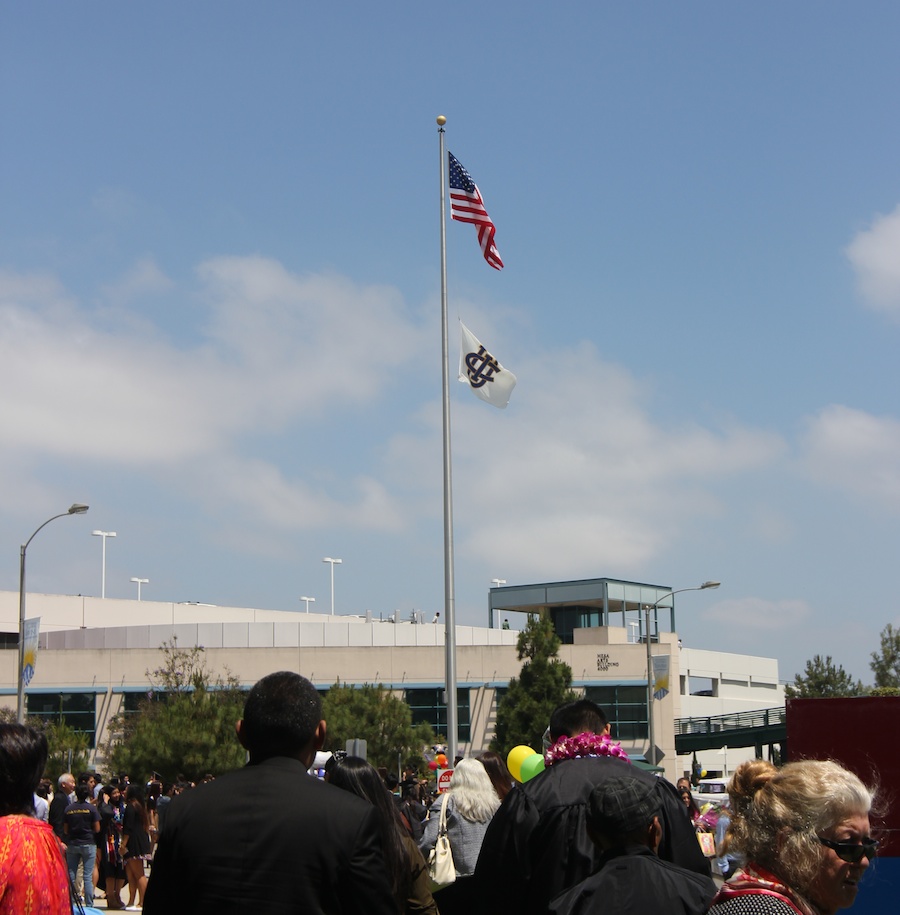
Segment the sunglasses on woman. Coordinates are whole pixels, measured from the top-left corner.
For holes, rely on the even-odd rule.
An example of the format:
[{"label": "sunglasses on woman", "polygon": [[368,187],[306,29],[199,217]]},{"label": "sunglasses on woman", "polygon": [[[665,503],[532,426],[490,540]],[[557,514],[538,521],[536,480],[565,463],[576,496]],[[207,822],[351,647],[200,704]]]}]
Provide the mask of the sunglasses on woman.
[{"label": "sunglasses on woman", "polygon": [[862,839],[860,843],[846,842],[837,842],[817,836],[820,843],[834,851],[840,859],[848,863],[859,863],[864,856],[871,861],[875,856],[880,843],[870,837]]}]

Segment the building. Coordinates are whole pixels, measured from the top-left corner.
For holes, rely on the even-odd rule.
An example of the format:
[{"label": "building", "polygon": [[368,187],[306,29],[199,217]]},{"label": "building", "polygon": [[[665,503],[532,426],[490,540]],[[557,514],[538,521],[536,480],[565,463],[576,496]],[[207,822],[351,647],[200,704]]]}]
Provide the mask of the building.
[{"label": "building", "polygon": [[[324,691],[336,682],[382,684],[409,703],[415,720],[428,721],[439,733],[446,725],[444,694],[444,626],[424,622],[422,614],[337,616],[315,613],[72,596],[28,594],[27,617],[41,617],[40,647],[35,676],[26,692],[28,713],[53,717],[64,715],[69,723],[90,735],[96,756],[112,716],[135,708],[151,687],[146,671],[161,665],[160,646],[174,637],[182,647],[203,646],[211,670],[229,669],[247,687],[275,669],[300,671]],[[651,651],[667,660],[669,690],[654,704],[655,742],[663,752],[662,767],[672,780],[683,771],[675,754],[674,722],[708,698],[727,710],[751,705],[764,697],[773,705],[783,704],[775,660],[680,649],[675,628],[674,601],[667,588],[605,579],[491,589],[489,603],[492,626],[456,628],[460,752],[485,749],[492,739],[498,699],[521,665],[516,655],[517,630],[528,612],[544,608],[551,614],[563,643],[558,656],[572,668],[573,685],[607,709],[616,737],[636,757],[647,752],[647,648],[640,609],[651,603]],[[8,650],[17,647],[18,592],[0,592],[0,637]],[[0,705],[15,708],[17,651],[0,651]],[[716,696],[690,695],[694,685],[714,680]],[[496,628],[493,616],[498,612],[516,628]]]}]

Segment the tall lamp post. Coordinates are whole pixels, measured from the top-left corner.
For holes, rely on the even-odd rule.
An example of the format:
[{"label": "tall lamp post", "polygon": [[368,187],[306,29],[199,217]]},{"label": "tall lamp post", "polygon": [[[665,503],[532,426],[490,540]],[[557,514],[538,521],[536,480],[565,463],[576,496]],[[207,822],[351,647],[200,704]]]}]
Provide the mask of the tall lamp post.
[{"label": "tall lamp post", "polygon": [[717,581],[705,581],[700,586],[678,589],[664,593],[655,603],[645,605],[645,630],[646,652],[648,682],[647,687],[648,707],[648,735],[649,739],[648,760],[652,765],[656,765],[656,756],[653,703],[653,675],[650,626],[650,610],[656,611],[662,601],[679,593],[709,589],[717,589],[721,583]]},{"label": "tall lamp post", "polygon": [[106,574],[106,544],[107,538],[111,537],[115,538],[117,535],[115,531],[109,531],[96,530],[92,531],[92,536],[98,536],[102,538],[102,554],[101,577],[101,598],[105,598]]},{"label": "tall lamp post", "polygon": [[18,657],[17,688],[17,723],[24,723],[24,686],[23,673],[25,654],[24,626],[25,622],[25,596],[26,554],[27,548],[40,530],[52,521],[67,515],[87,513],[89,505],[75,503],[65,512],[53,516],[38,527],[20,548],[20,579],[19,604]]},{"label": "tall lamp post", "polygon": [[141,602],[141,585],[144,584],[149,583],[149,579],[137,577],[131,577],[130,581],[137,584],[137,601]]},{"label": "tall lamp post", "polygon": [[338,558],[325,557],[322,561],[330,564],[331,568],[330,570],[331,578],[331,615],[333,616],[335,611],[334,608],[334,564],[342,564],[342,559]]},{"label": "tall lamp post", "polygon": [[309,613],[309,602],[315,602],[316,599],[314,597],[302,596],[298,600],[304,601],[306,606],[306,613]]}]

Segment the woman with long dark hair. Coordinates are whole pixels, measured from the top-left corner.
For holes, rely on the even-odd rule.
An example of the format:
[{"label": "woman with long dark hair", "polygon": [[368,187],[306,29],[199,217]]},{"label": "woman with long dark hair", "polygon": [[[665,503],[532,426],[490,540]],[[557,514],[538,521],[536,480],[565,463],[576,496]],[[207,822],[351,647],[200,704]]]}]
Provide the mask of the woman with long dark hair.
[{"label": "woman with long dark hair", "polygon": [[515,785],[505,762],[501,755],[493,751],[487,750],[476,758],[482,763],[501,802],[502,802]]},{"label": "woman with long dark hair", "polygon": [[33,796],[47,760],[48,750],[46,738],[32,728],[17,724],[0,724],[0,915],[18,915],[26,911],[39,915],[72,915],[67,872],[57,837],[50,825],[34,817]]},{"label": "woman with long dark hair", "polygon": [[144,862],[150,859],[151,853],[150,826],[149,816],[145,807],[143,786],[131,783],[126,790],[120,850],[124,862],[129,891],[129,900],[125,910],[137,910],[136,901],[139,900],[138,906],[142,906],[148,880],[144,870]]},{"label": "woman with long dark hair", "polygon": [[348,756],[341,759],[332,757],[326,766],[326,779],[332,785],[355,794],[375,807],[378,813],[381,837],[381,845],[394,896],[401,914],[439,915],[431,893],[427,867],[423,858],[404,825],[393,799],[377,771],[366,761],[358,757]]},{"label": "woman with long dark hair", "polygon": [[118,785],[110,784],[102,789],[98,809],[101,819],[100,846],[101,876],[105,882],[105,887],[108,909],[124,909],[120,896],[121,891],[126,881],[126,875],[120,849],[122,838],[123,819],[125,807]]}]

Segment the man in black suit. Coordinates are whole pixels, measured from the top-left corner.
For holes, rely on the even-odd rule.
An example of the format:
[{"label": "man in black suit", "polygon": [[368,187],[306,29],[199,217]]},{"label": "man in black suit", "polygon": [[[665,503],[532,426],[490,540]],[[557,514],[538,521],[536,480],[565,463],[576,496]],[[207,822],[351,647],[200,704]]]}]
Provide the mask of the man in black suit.
[{"label": "man in black suit", "polygon": [[154,860],[144,906],[144,915],[171,915],[182,912],[200,915],[225,915],[257,911],[269,915],[295,913],[347,913],[365,910],[368,915],[398,915],[381,850],[375,808],[356,796],[319,781],[306,772],[325,740],[326,722],[321,719],[321,699],[311,683],[296,673],[278,672],[261,679],[250,691],[237,729],[239,741],[251,754],[248,765],[173,798]]}]

